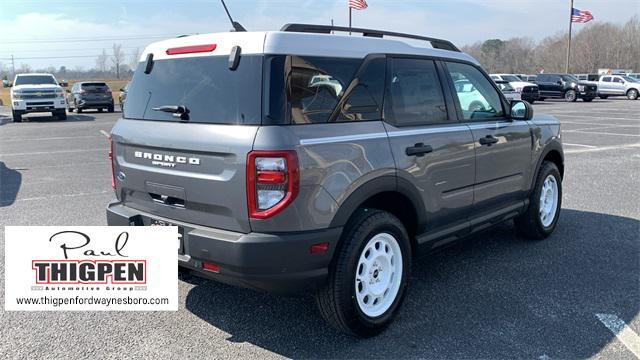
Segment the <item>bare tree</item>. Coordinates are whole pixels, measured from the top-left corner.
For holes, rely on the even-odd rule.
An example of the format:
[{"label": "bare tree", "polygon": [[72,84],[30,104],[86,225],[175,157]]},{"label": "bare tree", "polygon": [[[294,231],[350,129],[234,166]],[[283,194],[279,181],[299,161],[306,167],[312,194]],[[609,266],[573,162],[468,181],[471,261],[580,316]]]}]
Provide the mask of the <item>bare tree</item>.
[{"label": "bare tree", "polygon": [[117,79],[120,79],[120,68],[124,61],[125,55],[123,51],[122,50],[122,45],[120,44],[113,44],[111,59],[114,65],[115,70]]},{"label": "bare tree", "polygon": [[104,74],[107,70],[107,63],[109,59],[109,55],[107,54],[106,49],[103,49],[101,54],[100,54],[96,60],[96,66],[98,71]]},{"label": "bare tree", "polygon": [[140,50],[137,46],[133,51],[131,55],[130,62],[130,68],[135,70],[139,61],[140,54]]}]

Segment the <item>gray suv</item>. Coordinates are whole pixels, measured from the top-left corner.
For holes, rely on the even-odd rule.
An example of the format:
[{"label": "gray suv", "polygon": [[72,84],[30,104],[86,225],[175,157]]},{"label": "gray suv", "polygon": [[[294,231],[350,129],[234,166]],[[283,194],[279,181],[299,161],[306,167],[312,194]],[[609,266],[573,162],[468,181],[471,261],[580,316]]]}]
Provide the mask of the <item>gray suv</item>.
[{"label": "gray suv", "polygon": [[[350,29],[364,36],[333,35],[348,28],[291,24],[276,32],[236,32],[189,36],[154,43],[145,49],[128,89],[127,106],[112,131],[112,179],[117,199],[107,206],[108,225],[175,225],[180,230],[179,266],[183,270],[230,284],[279,293],[313,292],[322,316],[339,331],[371,337],[384,329],[398,311],[406,293],[413,258],[513,218],[520,233],[530,239],[544,239],[554,231],[560,213],[564,164],[559,121],[549,116],[534,115],[530,104],[520,101],[509,102],[475,60],[445,40],[366,29]],[[417,47],[400,40],[385,39],[389,36],[429,41],[431,47]]]}]

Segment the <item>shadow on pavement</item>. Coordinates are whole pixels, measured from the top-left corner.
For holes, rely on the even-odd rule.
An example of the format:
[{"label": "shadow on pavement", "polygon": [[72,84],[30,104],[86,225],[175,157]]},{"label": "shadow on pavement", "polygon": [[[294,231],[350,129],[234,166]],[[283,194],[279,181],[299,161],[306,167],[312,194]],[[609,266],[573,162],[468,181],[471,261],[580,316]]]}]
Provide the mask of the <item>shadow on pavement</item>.
[{"label": "shadow on pavement", "polygon": [[532,242],[518,239],[510,222],[418,261],[414,265],[409,293],[397,318],[388,330],[376,338],[360,340],[338,333],[326,326],[316,311],[311,298],[285,298],[229,286],[193,277],[189,282],[195,285],[186,296],[186,308],[201,319],[229,334],[231,342],[246,342],[287,357],[348,358],[397,358],[416,357],[439,358],[534,358],[546,355],[552,358],[583,358],[593,356],[615,337],[595,317],[595,313],[611,313],[628,322],[638,314],[640,293],[638,279],[640,263],[639,220],[597,213],[564,209],[556,233],[546,241]]},{"label": "shadow on pavement", "polygon": [[21,187],[22,175],[19,171],[14,170],[7,167],[4,162],[0,162],[0,207],[10,206],[14,203],[20,188]]},{"label": "shadow on pavement", "polygon": [[73,122],[94,121],[96,117],[91,115],[73,114],[69,113],[66,120],[61,120],[53,116],[29,116],[23,117],[23,122],[38,123],[64,122]]}]

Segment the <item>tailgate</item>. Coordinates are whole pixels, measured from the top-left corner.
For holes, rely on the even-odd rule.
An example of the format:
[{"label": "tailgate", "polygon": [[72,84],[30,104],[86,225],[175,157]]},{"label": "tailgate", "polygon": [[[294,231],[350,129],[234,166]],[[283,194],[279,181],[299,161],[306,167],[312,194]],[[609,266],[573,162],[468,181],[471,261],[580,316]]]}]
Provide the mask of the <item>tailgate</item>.
[{"label": "tailgate", "polygon": [[258,126],[209,124],[189,124],[174,122],[133,120],[120,119],[112,131],[112,135],[118,198],[127,206],[152,214],[189,223],[242,232],[250,232],[247,212],[245,166],[247,153],[251,150]]}]

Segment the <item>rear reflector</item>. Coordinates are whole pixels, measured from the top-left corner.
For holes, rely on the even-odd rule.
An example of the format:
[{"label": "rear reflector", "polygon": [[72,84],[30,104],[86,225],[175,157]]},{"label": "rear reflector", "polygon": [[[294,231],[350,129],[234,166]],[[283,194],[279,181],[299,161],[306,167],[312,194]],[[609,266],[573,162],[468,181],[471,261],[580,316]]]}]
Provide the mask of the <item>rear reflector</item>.
[{"label": "rear reflector", "polygon": [[211,52],[216,49],[217,45],[215,44],[205,44],[203,45],[197,45],[181,47],[170,48],[166,50],[166,55],[172,55],[183,54],[194,53]]},{"label": "rear reflector", "polygon": [[217,265],[211,263],[203,262],[203,269],[209,271],[217,273],[219,273],[220,269],[221,268]]},{"label": "rear reflector", "polygon": [[321,243],[312,245],[310,248],[310,253],[313,254],[319,253],[323,253],[327,251],[329,247],[329,243],[327,242],[323,243]]},{"label": "rear reflector", "polygon": [[278,171],[259,171],[257,177],[257,182],[260,184],[280,184],[285,183],[286,179],[286,173]]}]

